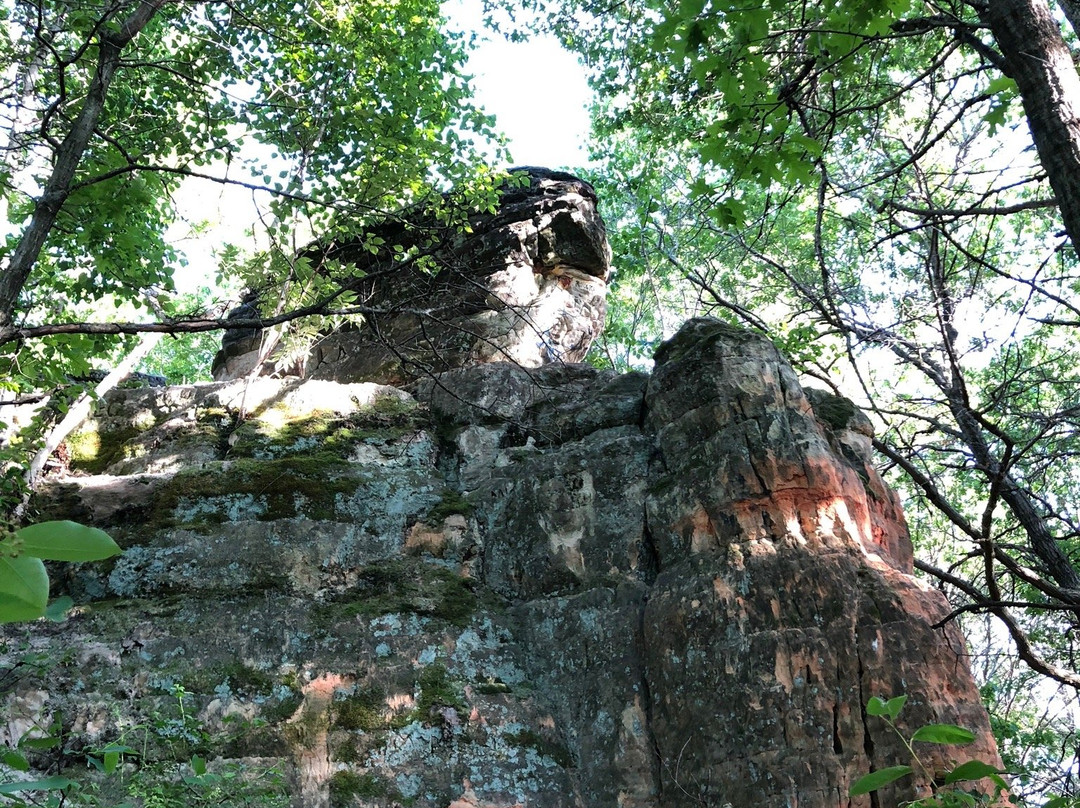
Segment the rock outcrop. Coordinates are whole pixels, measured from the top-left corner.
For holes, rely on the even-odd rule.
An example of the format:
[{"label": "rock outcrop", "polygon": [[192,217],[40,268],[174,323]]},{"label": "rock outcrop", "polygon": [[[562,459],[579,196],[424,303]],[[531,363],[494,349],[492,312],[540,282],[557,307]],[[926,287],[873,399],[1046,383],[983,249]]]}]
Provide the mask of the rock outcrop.
[{"label": "rock outcrop", "polygon": [[[870,696],[908,695],[903,724],[958,723],[978,734],[975,745],[919,749],[932,772],[955,756],[997,761],[995,747],[955,629],[937,624],[949,612],[945,598],[912,577],[910,545],[899,504],[872,467],[867,420],[843,399],[806,391],[770,341],[715,321],[693,320],[659,350],[653,374],[618,375],[581,365],[491,363],[448,369],[405,390],[371,383],[266,379],[115,393],[73,444],[77,474],[51,482],[36,503],[42,517],[76,518],[108,529],[127,550],[113,564],[58,567],[54,574],[82,606],[65,624],[33,626],[26,642],[55,665],[46,680],[23,679],[6,698],[7,738],[61,715],[68,737],[93,745],[141,732],[147,759],[185,758],[194,749],[220,771],[232,760],[284,773],[293,806],[410,805],[419,808],[612,808],[896,806],[928,789],[920,774],[868,796],[848,798],[850,783],[871,770],[910,762],[900,741],[863,708]],[[176,716],[176,686],[200,732],[178,748],[152,716]]]},{"label": "rock outcrop", "polygon": [[[455,367],[490,362],[513,362],[527,368],[554,362],[579,362],[603,327],[610,251],[591,185],[569,174],[538,168],[512,169],[495,210],[468,214],[467,226],[449,225],[430,206],[408,211],[367,230],[361,237],[316,244],[299,256],[319,272],[332,272],[337,282],[356,293],[358,302],[371,311],[359,325],[338,331],[317,342],[301,374],[307,377],[400,384]],[[265,373],[276,370],[260,331],[228,331],[214,365],[214,378],[221,381],[245,376],[262,363]],[[234,313],[246,317],[259,316],[252,299]],[[454,205],[454,197],[446,198],[439,213]]]}]

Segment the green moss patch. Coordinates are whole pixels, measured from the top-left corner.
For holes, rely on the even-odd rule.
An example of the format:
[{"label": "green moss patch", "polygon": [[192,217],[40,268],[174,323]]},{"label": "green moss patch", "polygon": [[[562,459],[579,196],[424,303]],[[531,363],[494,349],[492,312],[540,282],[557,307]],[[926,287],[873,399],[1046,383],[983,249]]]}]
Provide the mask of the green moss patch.
[{"label": "green moss patch", "polygon": [[569,749],[563,744],[545,737],[531,730],[522,730],[518,732],[505,734],[504,738],[511,744],[522,747],[532,748],[539,754],[552,760],[562,768],[574,768],[576,764]]},{"label": "green moss patch", "polygon": [[440,619],[459,627],[467,625],[479,605],[472,580],[464,578],[448,568],[409,558],[389,560],[366,566],[358,571],[356,584],[334,602],[320,605],[316,610],[316,615],[324,623],[364,616],[372,617],[395,613],[413,613]]},{"label": "green moss patch", "polygon": [[414,722],[437,725],[444,723],[445,719],[442,713],[442,708],[451,708],[459,713],[467,710],[461,692],[461,687],[451,679],[445,666],[437,662],[423,668],[419,673],[416,680],[417,697],[415,707],[410,711],[394,716],[388,725],[393,728],[400,728]]},{"label": "green moss patch", "polygon": [[108,467],[120,461],[137,457],[139,453],[137,447],[130,444],[142,431],[134,426],[122,429],[107,431],[92,429],[75,432],[65,441],[70,457],[71,469],[95,475],[104,473]]},{"label": "green moss patch", "polygon": [[346,769],[333,774],[329,782],[330,808],[345,808],[359,804],[359,801],[367,799],[388,798],[399,801],[401,795],[397,788],[386,779],[370,773],[360,775]]},{"label": "green moss patch", "polygon": [[849,399],[839,396],[818,393],[810,399],[815,416],[821,421],[834,429],[844,429],[857,411],[855,405]]},{"label": "green moss patch", "polygon": [[445,489],[440,500],[423,519],[426,524],[436,527],[440,526],[447,517],[454,515],[470,516],[474,510],[474,506],[468,498],[459,492],[451,489]]},{"label": "green moss patch", "polygon": [[387,728],[388,720],[384,713],[386,703],[384,690],[373,685],[365,688],[358,688],[355,692],[334,701],[332,708],[331,726],[341,730],[372,732]]},{"label": "green moss patch", "polygon": [[427,411],[414,401],[402,400],[392,396],[384,396],[376,399],[373,404],[347,416],[341,416],[331,412],[319,412],[311,413],[276,426],[265,420],[254,419],[241,424],[231,435],[229,457],[269,459],[317,453],[326,453],[347,457],[358,444],[369,441],[391,441],[420,430],[428,424]]},{"label": "green moss patch", "polygon": [[428,716],[439,707],[451,707],[460,711],[465,710],[465,705],[456,688],[450,680],[447,669],[441,663],[433,663],[422,670],[417,680],[420,690],[420,694],[417,700],[416,712],[422,716]]},{"label": "green moss patch", "polygon": [[173,526],[184,524],[215,524],[228,521],[240,511],[242,516],[265,521],[303,516],[312,519],[334,518],[336,497],[340,494],[351,494],[359,486],[350,464],[331,452],[269,460],[245,459],[209,464],[199,468],[182,470],[160,489],[151,518],[152,523]]}]

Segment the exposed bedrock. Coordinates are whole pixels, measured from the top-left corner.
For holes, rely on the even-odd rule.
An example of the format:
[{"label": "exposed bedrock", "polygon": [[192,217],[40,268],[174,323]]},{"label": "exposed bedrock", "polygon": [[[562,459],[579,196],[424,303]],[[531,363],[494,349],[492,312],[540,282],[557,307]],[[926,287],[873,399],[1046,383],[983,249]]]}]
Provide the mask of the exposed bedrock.
[{"label": "exposed bedrock", "polygon": [[291,804],[487,808],[581,806],[605,808],[894,806],[927,790],[917,776],[870,797],[848,798],[850,783],[870,770],[910,762],[899,741],[863,708],[869,696],[909,695],[902,726],[939,722],[965,725],[979,736],[972,746],[919,749],[934,772],[950,757],[998,759],[958,633],[934,625],[949,612],[943,596],[912,577],[910,542],[898,502],[871,464],[868,420],[845,400],[805,390],[769,341],[710,319],[697,319],[661,347],[653,374],[618,375],[581,365],[491,363],[451,369],[404,389],[370,383],[265,379],[114,393],[71,442],[74,471],[49,483],[37,502],[42,517],[73,517],[107,528],[127,550],[115,563],[58,567],[54,576],[85,607],[65,624],[31,626],[28,644],[59,663],[44,680],[24,679],[5,697],[8,735],[62,712],[73,736],[100,744],[170,706],[169,687],[179,682],[210,739],[201,752],[216,766],[255,759],[287,774]]},{"label": "exposed bedrock", "polygon": [[[356,292],[358,301],[373,311],[361,323],[326,336],[315,345],[302,368],[305,376],[349,382],[364,381],[400,384],[451,368],[490,362],[512,362],[528,368],[555,362],[579,362],[603,327],[607,278],[611,255],[593,187],[570,174],[533,167],[513,170],[515,176],[526,175],[528,184],[505,187],[496,210],[469,215],[467,232],[440,224],[425,207],[406,212],[366,231],[362,238],[333,240],[311,246],[301,255],[317,268],[338,263],[345,271],[339,283]],[[241,378],[263,362],[265,372],[275,371],[277,363],[268,357],[263,332],[228,331],[214,365],[215,380]],[[392,247],[415,251],[417,258],[401,262],[389,252]],[[258,316],[250,302],[233,315]],[[385,249],[368,252],[373,236]]]}]

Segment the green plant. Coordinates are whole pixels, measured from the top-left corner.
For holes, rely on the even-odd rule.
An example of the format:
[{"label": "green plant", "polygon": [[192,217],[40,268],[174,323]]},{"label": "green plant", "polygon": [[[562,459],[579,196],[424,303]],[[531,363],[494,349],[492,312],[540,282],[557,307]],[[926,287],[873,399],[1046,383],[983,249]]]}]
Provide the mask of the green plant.
[{"label": "green plant", "polygon": [[154,710],[146,721],[124,731],[117,740],[73,754],[79,743],[66,732],[58,714],[48,727],[32,727],[13,748],[0,748],[0,763],[14,771],[26,773],[43,768],[43,756],[50,755],[46,765],[66,772],[72,768],[73,756],[98,774],[77,779],[60,775],[0,784],[0,806],[58,806],[72,804],[94,808],[167,808],[255,806],[262,808],[285,808],[289,803],[284,777],[275,766],[253,768],[247,764],[223,763],[211,769],[206,756],[218,740],[184,705],[188,694],[181,685],[173,685],[169,691],[174,708]]},{"label": "green plant", "polygon": [[[871,772],[858,779],[849,790],[850,797],[868,794],[915,772],[917,767],[931,785],[933,794],[905,804],[922,808],[961,808],[966,806],[999,805],[1001,796],[1009,793],[1009,786],[996,766],[977,760],[970,760],[947,771],[940,783],[914,749],[913,744],[917,742],[952,745],[971,743],[976,736],[967,729],[949,724],[930,724],[920,727],[908,739],[900,730],[895,723],[908,697],[903,695],[886,700],[874,696],[867,702],[866,711],[867,715],[879,717],[900,739],[911,756],[914,765],[897,765]],[[992,793],[977,789],[964,789],[962,785],[988,779],[995,785]]]},{"label": "green plant", "polygon": [[11,532],[0,541],[0,623],[32,620],[46,615],[59,620],[71,605],[70,597],[59,599],[52,607],[48,607],[49,583],[43,560],[78,562],[106,559],[122,552],[114,540],[101,530],[69,521],[51,521],[25,527]]}]

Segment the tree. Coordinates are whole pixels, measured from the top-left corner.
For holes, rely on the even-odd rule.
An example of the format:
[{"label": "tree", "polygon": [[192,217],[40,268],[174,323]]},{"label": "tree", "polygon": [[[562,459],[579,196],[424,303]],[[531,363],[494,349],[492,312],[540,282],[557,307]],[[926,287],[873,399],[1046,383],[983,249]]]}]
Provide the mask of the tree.
[{"label": "tree", "polygon": [[[353,310],[347,291],[295,261],[296,250],[315,234],[362,232],[366,225],[429,193],[476,176],[482,153],[495,147],[489,119],[472,105],[462,67],[467,41],[444,31],[437,1],[413,0],[386,4],[368,0],[322,0],[290,5],[238,0],[192,3],[175,0],[110,0],[103,4],[50,0],[9,0],[0,4],[0,115],[5,116],[0,146],[0,198],[8,226],[0,252],[0,382],[10,399],[36,397],[89,371],[91,359],[129,349],[136,334],[201,332],[226,326],[223,309],[192,310],[175,297],[174,275],[184,259],[164,235],[176,215],[172,197],[182,181],[242,187],[260,203],[270,251],[246,263],[276,295],[257,323],[229,322],[230,327],[281,323],[303,316]],[[228,268],[245,264],[226,249]]]},{"label": "tree", "polygon": [[443,32],[437,5],[425,0],[388,5],[339,0],[288,7],[250,2],[180,3],[173,0],[114,0],[102,9],[78,3],[23,0],[6,9],[8,22],[0,48],[6,69],[6,157],[0,185],[13,228],[5,246],[0,291],[0,342],[8,343],[25,324],[45,321],[48,302],[73,305],[106,297],[145,306],[144,291],[169,288],[178,257],[162,238],[173,211],[170,196],[184,177],[237,184],[267,196],[280,239],[303,218],[310,225],[357,226],[423,192],[433,179],[464,178],[477,155],[474,139],[490,139],[489,121],[468,103],[461,40]]}]

